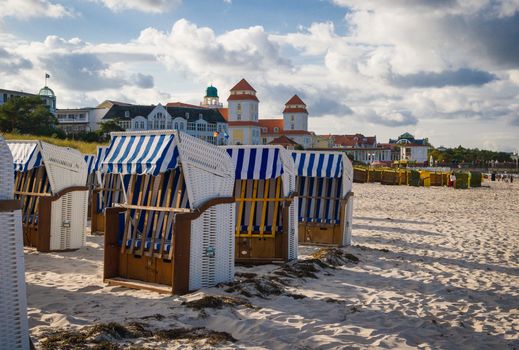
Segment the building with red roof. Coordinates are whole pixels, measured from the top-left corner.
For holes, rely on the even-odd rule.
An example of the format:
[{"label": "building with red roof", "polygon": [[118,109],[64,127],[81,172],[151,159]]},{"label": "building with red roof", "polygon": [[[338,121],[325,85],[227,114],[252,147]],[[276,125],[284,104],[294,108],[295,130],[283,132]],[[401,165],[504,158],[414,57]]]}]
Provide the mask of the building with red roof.
[{"label": "building with red roof", "polygon": [[241,79],[235,86],[230,89],[230,94],[227,100],[228,106],[226,113],[226,117],[228,124],[230,140],[229,144],[249,144],[256,145],[261,143],[260,136],[260,127],[258,122],[259,116],[259,100],[256,95],[256,91],[245,79]]}]

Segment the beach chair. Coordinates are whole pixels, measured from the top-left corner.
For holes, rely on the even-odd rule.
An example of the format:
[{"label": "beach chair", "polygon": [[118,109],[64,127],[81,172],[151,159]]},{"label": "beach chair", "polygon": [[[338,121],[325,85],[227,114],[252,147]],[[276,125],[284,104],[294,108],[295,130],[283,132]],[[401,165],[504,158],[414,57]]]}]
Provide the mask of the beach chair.
[{"label": "beach chair", "polygon": [[430,186],[447,186],[448,184],[449,173],[440,172],[431,172],[430,175]]},{"label": "beach chair", "polygon": [[429,171],[425,170],[420,170],[420,185],[424,187],[430,187],[431,183],[431,174]]},{"label": "beach chair", "polygon": [[120,182],[120,177],[118,176],[101,172],[101,165],[106,155],[107,147],[105,146],[98,146],[97,149],[96,159],[92,170],[94,174],[94,184],[90,204],[91,230],[92,234],[104,234],[105,228],[105,209],[119,203],[124,201],[122,185]]},{"label": "beach chair", "polygon": [[0,274],[1,278],[0,287],[0,349],[29,350],[29,338],[27,314],[26,288],[25,283],[23,246],[21,216],[21,202],[14,199],[13,192],[14,179],[12,168],[13,161],[11,153],[3,138],[0,135],[0,241]]},{"label": "beach chair", "polygon": [[298,239],[297,234],[297,209],[295,173],[294,163],[288,151],[280,146],[224,146],[232,159],[236,170],[234,193],[236,200],[236,225],[235,229],[236,243],[236,262],[251,264],[271,263],[277,261],[289,261],[297,258]]},{"label": "beach chair", "polygon": [[354,167],[354,182],[357,183],[365,183],[369,182],[370,176],[370,172],[368,168],[362,167]]},{"label": "beach chair", "polygon": [[381,184],[388,185],[399,185],[401,182],[401,178],[400,171],[397,169],[386,169],[382,171],[381,178]]},{"label": "beach chair", "polygon": [[87,212],[87,218],[90,219],[91,217],[91,199],[95,184],[95,174],[93,170],[95,163],[96,155],[92,154],[86,154],[85,153],[84,158],[87,168],[87,178],[86,185],[88,188],[88,194],[87,201],[88,205]]},{"label": "beach chair", "polygon": [[86,163],[82,154],[76,150],[53,145],[40,141],[8,141],[8,145],[12,153],[15,173],[15,198],[22,202],[22,218],[25,246],[35,247],[40,252],[72,250],[81,248],[85,241],[85,229],[87,218],[87,204],[88,188],[86,187],[87,175]]},{"label": "beach chair", "polygon": [[123,189],[124,202],[105,209],[106,226],[105,233],[104,280],[107,284],[174,294],[182,294],[204,287],[211,287],[218,283],[232,281],[234,277],[234,199],[233,195],[234,170],[231,160],[224,150],[179,131],[157,132],[111,133],[111,141],[100,169],[104,174],[118,177]]},{"label": "beach chair", "polygon": [[292,153],[297,173],[298,210],[299,232],[299,244],[317,244],[339,246],[351,245],[353,198],[352,186],[353,180],[353,168],[350,160],[341,152],[294,151]]}]

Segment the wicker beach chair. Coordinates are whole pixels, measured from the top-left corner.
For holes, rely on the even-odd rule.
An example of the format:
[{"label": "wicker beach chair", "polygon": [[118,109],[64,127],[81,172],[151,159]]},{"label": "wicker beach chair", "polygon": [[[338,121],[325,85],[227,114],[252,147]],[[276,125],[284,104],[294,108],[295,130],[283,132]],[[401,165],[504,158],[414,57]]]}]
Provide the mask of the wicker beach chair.
[{"label": "wicker beach chair", "polygon": [[86,186],[87,176],[87,170],[83,155],[76,150],[60,147],[39,141],[9,141],[8,145],[12,153],[15,173],[15,198],[22,202],[22,217],[25,245],[34,247],[43,252],[59,250],[72,250],[81,248],[85,241],[85,229],[87,217],[87,202],[88,190]]},{"label": "wicker beach chair", "polygon": [[104,177],[112,176],[119,179],[125,200],[119,204],[106,208],[104,279],[109,284],[176,294],[186,293],[203,287],[209,287],[221,282],[228,282],[234,279],[234,242],[233,238],[235,197],[232,197],[234,181],[234,170],[231,160],[225,151],[198,139],[178,131],[164,132],[151,132],[111,133],[111,141],[101,166]]},{"label": "wicker beach chair", "polygon": [[294,151],[292,153],[297,173],[297,187],[299,204],[298,208],[299,230],[299,244],[318,244],[338,246],[343,246],[351,244],[353,197],[352,187],[353,177],[353,168],[350,160],[341,152]]},{"label": "wicker beach chair", "polygon": [[234,163],[236,171],[234,191],[236,199],[236,225],[235,229],[236,243],[236,262],[255,264],[268,263],[276,261],[289,261],[297,258],[297,207],[294,164],[289,152],[280,146],[225,146]]},{"label": "wicker beach chair", "polygon": [[2,243],[0,247],[0,274],[1,278],[0,287],[0,349],[21,350],[28,350],[30,345],[28,329],[26,294],[24,268],[24,262],[21,217],[21,203],[13,198],[13,190],[14,180],[12,168],[13,159],[10,151],[1,135],[0,137],[0,239]]}]

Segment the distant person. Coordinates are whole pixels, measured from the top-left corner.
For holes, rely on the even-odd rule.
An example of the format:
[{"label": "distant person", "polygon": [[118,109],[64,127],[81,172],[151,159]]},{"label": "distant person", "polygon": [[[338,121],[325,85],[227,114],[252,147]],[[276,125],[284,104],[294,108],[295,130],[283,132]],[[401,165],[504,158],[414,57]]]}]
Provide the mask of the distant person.
[{"label": "distant person", "polygon": [[491,181],[494,181],[495,183],[496,179],[496,174],[494,171],[491,175]]},{"label": "distant person", "polygon": [[456,178],[455,174],[451,174],[450,177],[449,187],[455,187],[456,179]]},{"label": "distant person", "polygon": [[511,174],[510,177],[510,183],[513,183],[514,176]]}]

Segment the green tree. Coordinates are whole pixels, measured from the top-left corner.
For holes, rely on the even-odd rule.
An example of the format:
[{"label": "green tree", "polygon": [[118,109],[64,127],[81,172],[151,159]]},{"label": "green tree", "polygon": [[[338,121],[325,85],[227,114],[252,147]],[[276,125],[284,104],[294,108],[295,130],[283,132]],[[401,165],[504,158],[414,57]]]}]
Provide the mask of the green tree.
[{"label": "green tree", "polygon": [[108,134],[111,132],[120,131],[124,131],[124,129],[119,125],[117,120],[115,119],[110,119],[106,121],[99,123],[100,128],[99,131],[102,134]]},{"label": "green tree", "polygon": [[38,96],[29,96],[25,97],[16,97],[9,100],[4,104],[0,106],[0,130],[6,132],[18,131],[22,133],[37,135],[51,135],[59,133],[56,127],[58,123],[57,119],[52,115],[42,99]]}]

